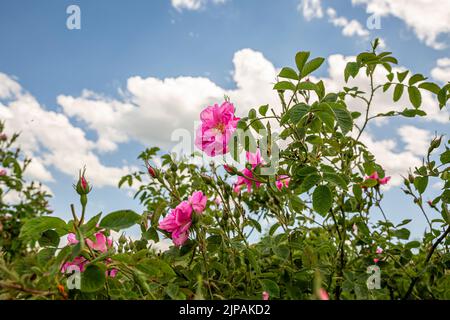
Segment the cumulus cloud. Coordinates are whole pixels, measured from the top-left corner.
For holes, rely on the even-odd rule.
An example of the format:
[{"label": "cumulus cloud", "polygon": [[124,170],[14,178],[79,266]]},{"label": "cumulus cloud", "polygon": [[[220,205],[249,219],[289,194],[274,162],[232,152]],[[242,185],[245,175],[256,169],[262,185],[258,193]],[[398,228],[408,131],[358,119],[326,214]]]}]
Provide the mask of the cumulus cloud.
[{"label": "cumulus cloud", "polygon": [[327,13],[329,20],[334,26],[342,28],[342,34],[347,37],[357,36],[362,37],[366,37],[369,35],[369,31],[362,26],[358,21],[353,19],[349,21],[347,18],[337,15],[336,11],[332,8],[328,8]]},{"label": "cumulus cloud", "polygon": [[450,82],[450,58],[440,58],[442,59],[438,59],[436,63],[436,67],[431,70],[431,75],[434,79],[443,83],[445,83]]},{"label": "cumulus cloud", "polygon": [[183,76],[172,78],[159,79],[152,77],[143,78],[139,76],[129,78],[126,87],[126,99],[122,101],[109,99],[86,91],[79,97],[75,97],[63,95],[58,96],[57,101],[67,116],[76,118],[86,123],[89,128],[97,132],[98,139],[92,146],[100,151],[111,151],[116,149],[119,143],[130,140],[136,140],[145,145],[158,145],[169,149],[173,144],[171,140],[172,133],[177,130],[186,130],[193,132],[195,122],[199,120],[199,114],[204,107],[223,100],[224,95],[231,97],[240,114],[245,114],[250,108],[269,103],[276,106],[277,96],[272,88],[276,78],[277,70],[261,53],[246,48],[235,53],[233,60],[234,67],[233,78],[236,84],[236,89],[227,90],[220,87],[207,78]]},{"label": "cumulus cloud", "polygon": [[85,165],[88,167],[90,180],[98,187],[110,185],[115,186],[122,175],[126,174],[132,169],[128,167],[119,168],[103,165],[94,151],[97,144],[88,139],[83,129],[73,126],[66,115],[48,110],[40,104],[34,97],[24,90],[16,80],[0,72],[0,118],[7,121],[6,127],[7,133],[20,132],[19,143],[26,156],[33,158],[27,174],[29,178],[47,182],[54,180],[49,168],[53,168],[70,176],[75,176],[80,168]]},{"label": "cumulus cloud", "polygon": [[[431,133],[426,130],[421,129],[411,126],[402,126],[397,131],[401,138],[400,140],[404,143],[404,148],[399,147],[396,139],[385,139],[377,140],[372,134],[365,132],[361,135],[361,140],[371,151],[375,155],[377,162],[381,165],[388,175],[393,176],[389,186],[397,186],[402,184],[402,177],[407,175],[408,169],[420,165],[422,158],[426,153],[431,137]],[[409,134],[418,134],[413,140]]]},{"label": "cumulus cloud", "polygon": [[427,45],[435,49],[443,49],[447,47],[447,44],[438,40],[440,35],[450,35],[450,1],[433,0],[352,0],[352,4],[361,4],[366,6],[366,13],[375,14],[381,17],[386,16],[393,16],[400,19],[410,28],[414,31],[417,37]]}]

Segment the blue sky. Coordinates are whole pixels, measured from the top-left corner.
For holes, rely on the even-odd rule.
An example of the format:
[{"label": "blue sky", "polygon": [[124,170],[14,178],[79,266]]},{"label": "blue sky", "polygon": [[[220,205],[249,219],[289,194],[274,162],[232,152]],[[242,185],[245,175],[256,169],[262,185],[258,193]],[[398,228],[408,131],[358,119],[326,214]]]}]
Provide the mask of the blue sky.
[{"label": "blue sky", "polygon": [[[81,163],[94,164],[94,190],[90,204],[91,214],[122,208],[140,209],[139,204],[114,186],[115,177],[141,164],[136,161],[137,154],[145,147],[169,140],[164,130],[158,137],[158,129],[151,121],[163,122],[171,113],[174,118],[180,110],[189,110],[188,120],[195,118],[209,99],[205,92],[214,92],[211,96],[221,96],[224,91],[243,104],[236,107],[244,113],[253,106],[243,102],[265,103],[252,89],[270,84],[266,77],[273,69],[293,64],[293,57],[298,50],[311,51],[313,56],[334,57],[333,61],[342,62],[347,57],[368,49],[370,40],[376,37],[382,38],[387,50],[394,52],[401,65],[428,76],[440,83],[450,80],[450,4],[438,1],[439,11],[423,5],[423,0],[406,1],[364,0],[343,1],[295,0],[272,1],[264,0],[181,0],[129,1],[107,0],[85,1],[11,1],[1,0],[0,5],[0,75],[0,104],[0,118],[5,118],[11,130],[22,130],[24,150],[36,158],[40,166],[32,169],[31,178],[40,178],[54,193],[52,204],[56,215],[69,218],[68,204],[77,200],[71,186]],[[372,125],[367,138],[379,151],[394,175],[405,171],[400,164],[392,164],[394,156],[399,155],[403,163],[415,163],[420,159],[424,140],[431,138],[434,132],[448,134],[448,111],[444,110],[428,121],[403,119]],[[397,221],[416,216],[415,233],[423,231],[424,222],[419,212],[407,200],[397,186],[386,192],[386,208],[390,217]],[[66,26],[66,7],[74,4],[81,8],[81,30],[69,30]],[[365,21],[375,12],[381,17],[381,30],[369,30]],[[333,66],[322,66],[316,77],[327,77],[330,82],[337,81],[332,75]],[[145,113],[140,122],[130,116],[123,116],[130,105]],[[96,172],[112,176],[109,180],[97,180]],[[432,100],[427,100],[430,110],[437,108]],[[9,95],[1,95],[1,87],[8,89]],[[190,128],[189,123],[180,121],[179,126]],[[172,110],[171,100],[181,106]],[[194,97],[181,99],[189,91]]]}]

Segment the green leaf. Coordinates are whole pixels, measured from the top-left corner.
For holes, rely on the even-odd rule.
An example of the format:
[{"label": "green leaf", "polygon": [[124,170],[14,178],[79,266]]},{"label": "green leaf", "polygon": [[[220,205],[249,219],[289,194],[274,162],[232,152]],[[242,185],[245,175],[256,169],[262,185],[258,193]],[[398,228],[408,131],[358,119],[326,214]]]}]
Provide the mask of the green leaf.
[{"label": "green leaf", "polygon": [[402,84],[397,84],[395,87],[393,97],[394,102],[397,102],[401,97],[403,93],[404,87]]},{"label": "green leaf", "polygon": [[44,232],[38,242],[40,246],[45,247],[49,246],[53,247],[57,247],[60,241],[60,237],[56,231],[52,230],[48,230]]},{"label": "green leaf", "polygon": [[258,281],[260,281],[263,291],[267,291],[268,292],[270,297],[277,298],[279,298],[280,294],[280,290],[277,284],[273,281],[269,279],[261,279]]},{"label": "green leaf", "polygon": [[353,126],[353,119],[349,111],[343,108],[333,108],[333,110],[337,120],[337,122],[342,131],[343,135],[345,135],[352,130]]},{"label": "green leaf", "polygon": [[291,68],[287,67],[283,67],[278,76],[284,78],[292,79],[295,80],[299,80],[297,72]]},{"label": "green leaf", "polygon": [[275,246],[272,248],[274,253],[279,257],[283,259],[287,259],[289,256],[290,251],[287,245],[282,244],[280,245]]},{"label": "green leaf", "polygon": [[320,175],[319,175],[315,173],[308,175],[301,184],[300,187],[300,193],[303,193],[308,191],[318,183],[321,179]]},{"label": "green leaf", "polygon": [[403,82],[403,81],[406,77],[409,71],[405,71],[403,72],[397,72],[397,77],[399,81],[399,82]]},{"label": "green leaf", "polygon": [[410,231],[408,229],[404,228],[398,230],[397,231],[396,229],[394,233],[397,238],[406,240],[408,239],[410,235]]},{"label": "green leaf", "polygon": [[421,244],[419,241],[410,241],[412,242],[408,242],[405,246],[407,249],[418,248],[422,245]]},{"label": "green leaf", "polygon": [[110,229],[117,231],[128,228],[134,225],[140,221],[141,216],[133,211],[129,210],[120,210],[111,213],[107,215],[102,219],[100,223],[100,227]]},{"label": "green leaf", "polygon": [[408,91],[409,99],[411,103],[415,108],[419,108],[422,102],[421,94],[418,88],[416,87],[410,86],[409,88],[408,86]]},{"label": "green leaf", "polygon": [[263,105],[259,107],[259,113],[263,116],[265,116],[267,112],[269,105],[267,104],[265,105]]},{"label": "green leaf", "polygon": [[283,91],[287,90],[296,91],[296,86],[292,83],[288,81],[283,81],[279,82],[274,85],[274,89],[277,90],[283,90]]},{"label": "green leaf", "polygon": [[331,183],[340,187],[345,190],[347,189],[347,183],[345,179],[340,175],[335,173],[328,172],[324,172],[323,175],[324,180],[325,180]]},{"label": "green leaf", "polygon": [[344,73],[345,82],[347,82],[350,76],[353,78],[355,78],[359,71],[359,64],[356,62],[350,62],[348,63],[347,63]]},{"label": "green leaf", "polygon": [[427,114],[422,110],[416,109],[404,109],[400,114],[403,116],[407,117],[424,116]]},{"label": "green leaf", "polygon": [[297,124],[308,112],[310,108],[309,107],[309,106],[304,103],[300,103],[295,105],[289,110],[289,117],[291,121],[293,124]]},{"label": "green leaf", "polygon": [[414,181],[414,185],[417,191],[421,194],[423,194],[426,189],[426,188],[428,184],[428,178],[427,176],[423,177],[421,176],[417,176],[419,177],[415,177]]},{"label": "green leaf", "polygon": [[411,77],[410,78],[408,82],[409,86],[411,86],[420,81],[426,80],[426,78],[421,74],[416,74]]},{"label": "green leaf", "polygon": [[257,116],[256,110],[253,108],[249,110],[248,114],[248,118],[251,119],[255,119]]},{"label": "green leaf", "polygon": [[424,89],[435,94],[438,94],[440,90],[440,88],[437,84],[430,82],[423,82],[425,83],[421,83],[418,87],[422,89]]},{"label": "green leaf", "polygon": [[304,77],[306,76],[317,69],[321,66],[325,59],[321,57],[319,57],[314,59],[313,59],[305,64],[301,72],[301,76]]},{"label": "green leaf", "polygon": [[447,150],[440,155],[440,160],[442,164],[446,164],[450,162],[450,150]]},{"label": "green leaf", "polygon": [[311,52],[298,52],[295,57],[295,60],[298,71],[301,72],[305,64],[309,57],[310,53]]},{"label": "green leaf", "polygon": [[82,274],[81,272],[81,291],[86,292],[95,292],[103,288],[106,279],[105,276],[106,267],[104,265],[90,264],[86,268]]},{"label": "green leaf", "polygon": [[315,83],[308,81],[304,81],[306,82],[302,82],[297,85],[297,90],[312,90],[316,91],[317,89],[317,85]]},{"label": "green leaf", "polygon": [[38,217],[32,219],[25,222],[21,229],[19,237],[34,240],[38,240],[45,231],[54,229],[60,237],[68,233],[68,229],[65,221],[59,218],[55,217]]},{"label": "green leaf", "polygon": [[312,200],[313,198],[313,209],[317,212],[323,216],[325,216],[331,208],[332,206],[332,198],[333,200],[332,194],[328,186],[322,185],[317,187],[316,187],[315,191],[314,189]]}]

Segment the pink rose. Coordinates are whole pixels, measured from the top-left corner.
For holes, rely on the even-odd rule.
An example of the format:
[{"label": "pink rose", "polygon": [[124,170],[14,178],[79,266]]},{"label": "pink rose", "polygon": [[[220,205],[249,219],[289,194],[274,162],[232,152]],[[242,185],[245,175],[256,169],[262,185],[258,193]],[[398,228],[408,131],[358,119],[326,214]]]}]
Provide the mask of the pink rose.
[{"label": "pink rose", "polygon": [[281,191],[283,187],[283,186],[287,188],[288,188],[290,180],[290,177],[286,175],[280,175],[277,180],[276,183],[276,187]]},{"label": "pink rose", "polygon": [[68,244],[70,245],[77,244],[79,242],[76,238],[76,235],[73,233],[69,233],[67,237]]},{"label": "pink rose", "polygon": [[99,251],[103,253],[107,251],[109,247],[113,246],[112,245],[112,240],[108,238],[101,232],[94,233],[96,238],[95,242],[90,239],[86,239],[87,244],[91,249]]},{"label": "pink rose", "polygon": [[269,293],[266,291],[265,290],[262,294],[262,299],[265,300],[269,300]]},{"label": "pink rose", "polygon": [[175,245],[178,246],[182,245],[188,238],[189,233],[189,229],[192,223],[192,208],[191,204],[187,201],[183,201],[164,218],[159,224],[159,228],[168,232],[172,234],[172,239]]},{"label": "pink rose", "polygon": [[206,196],[204,196],[202,191],[195,191],[189,198],[188,200],[191,205],[192,205],[193,209],[195,212],[200,214],[201,213],[205,210],[207,200]]},{"label": "pink rose", "polygon": [[239,118],[235,117],[235,109],[232,103],[225,101],[220,107],[217,103],[213,106],[209,106],[201,112],[200,117],[202,123],[197,130],[195,141],[195,145],[209,156],[214,156],[227,153],[228,151],[228,143],[232,134],[233,134],[236,128]]},{"label": "pink rose", "polygon": [[365,178],[365,180],[372,179],[370,180],[374,180],[378,182],[378,184],[383,185],[387,184],[390,180],[391,178],[390,176],[386,176],[386,177],[380,179],[378,174],[376,171],[369,176]]},{"label": "pink rose", "polygon": [[326,290],[322,288],[320,288],[319,291],[319,296],[320,300],[329,300],[329,296]]},{"label": "pink rose", "polygon": [[88,262],[85,258],[81,256],[77,256],[71,261],[64,263],[61,268],[61,272],[64,273],[65,273],[68,268],[70,272],[71,271],[69,268],[69,267],[74,266],[76,266],[80,272],[84,272],[86,263]]},{"label": "pink rose", "polygon": [[7,173],[5,169],[1,169],[0,172],[0,176],[6,176]]},{"label": "pink rose", "polygon": [[383,249],[379,247],[377,247],[376,252],[378,254],[382,254],[383,253]]}]

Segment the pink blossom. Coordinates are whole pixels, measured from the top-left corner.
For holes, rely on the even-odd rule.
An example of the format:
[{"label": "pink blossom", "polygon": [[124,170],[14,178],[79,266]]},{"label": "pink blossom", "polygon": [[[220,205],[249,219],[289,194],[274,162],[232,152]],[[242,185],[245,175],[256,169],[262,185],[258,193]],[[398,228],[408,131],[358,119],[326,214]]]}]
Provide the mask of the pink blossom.
[{"label": "pink blossom", "polygon": [[377,258],[375,258],[373,259],[374,263],[378,263],[379,261],[379,259]]},{"label": "pink blossom", "polygon": [[391,178],[390,176],[387,176],[383,178],[378,180],[380,184],[380,185],[384,185],[388,183]]},{"label": "pink blossom", "polygon": [[106,276],[108,276],[112,278],[113,278],[117,275],[118,271],[119,270],[112,268],[114,269],[112,269],[108,271],[106,271]]},{"label": "pink blossom", "polygon": [[383,249],[379,247],[377,247],[376,252],[378,254],[382,254],[383,253]]},{"label": "pink blossom", "polygon": [[227,153],[228,151],[228,143],[232,134],[233,134],[236,128],[239,118],[235,117],[235,109],[232,103],[225,101],[220,107],[217,103],[213,106],[209,106],[201,112],[200,117],[202,123],[197,130],[195,141],[195,145],[209,156],[214,156]]},{"label": "pink blossom", "polygon": [[219,206],[222,202],[221,198],[219,197],[221,196],[217,196],[214,201],[217,206]]},{"label": "pink blossom", "polygon": [[76,235],[73,233],[69,233],[67,237],[68,244],[70,245],[77,244],[79,242],[76,238]]},{"label": "pink blossom", "polygon": [[96,238],[95,242],[90,239],[86,239],[87,244],[91,249],[99,251],[103,253],[107,251],[109,247],[113,246],[112,245],[112,240],[108,238],[101,232],[94,233]]},{"label": "pink blossom", "polygon": [[[71,261],[64,263],[61,268],[61,272],[64,273],[65,273],[68,268],[72,266],[74,266],[78,267],[80,272],[84,272],[86,263],[88,262],[85,258],[81,256],[77,256]],[[71,271],[70,268],[69,271]]]},{"label": "pink blossom", "polygon": [[329,296],[326,290],[322,288],[320,288],[319,291],[319,296],[320,300],[329,300]]},{"label": "pink blossom", "polygon": [[377,172],[376,171],[369,176],[365,178],[366,180],[371,179],[371,180],[375,180],[379,183],[377,184],[383,185],[387,184],[390,181],[391,177],[389,176],[387,176],[383,178],[379,178],[379,176]]},{"label": "pink blossom", "polygon": [[367,179],[378,180],[379,178],[378,174],[376,171],[373,173],[368,177],[367,178]]},{"label": "pink blossom", "polygon": [[269,293],[267,291],[263,291],[265,292],[262,292],[262,299],[265,300],[269,300]]},{"label": "pink blossom", "polygon": [[175,245],[179,246],[183,244],[188,238],[189,233],[189,229],[192,223],[192,208],[191,204],[187,201],[183,201],[164,218],[159,224],[159,228],[168,232],[172,234],[172,239]]},{"label": "pink blossom", "polygon": [[6,176],[7,173],[5,169],[0,169],[0,176]]},{"label": "pink blossom", "polygon": [[283,187],[284,187],[288,188],[290,180],[290,177],[286,175],[283,175],[279,176],[277,181],[276,182],[276,187],[281,191]]},{"label": "pink blossom", "polygon": [[253,169],[257,167],[258,165],[263,164],[263,161],[261,157],[261,153],[259,147],[254,154],[248,151],[246,153],[246,158],[248,163],[251,164]]},{"label": "pink blossom", "polygon": [[201,213],[205,210],[207,199],[206,195],[205,197],[202,191],[195,191],[188,199],[190,204],[192,205],[193,209],[195,212],[200,214]]},{"label": "pink blossom", "polygon": [[251,193],[252,189],[253,182],[257,188],[259,188],[261,184],[260,182],[256,181],[253,178],[253,172],[247,168],[246,168],[241,171],[243,175],[244,176],[239,176],[235,185],[234,190],[237,193],[239,193],[241,188],[245,185],[247,186],[247,191]]}]

